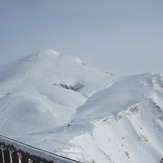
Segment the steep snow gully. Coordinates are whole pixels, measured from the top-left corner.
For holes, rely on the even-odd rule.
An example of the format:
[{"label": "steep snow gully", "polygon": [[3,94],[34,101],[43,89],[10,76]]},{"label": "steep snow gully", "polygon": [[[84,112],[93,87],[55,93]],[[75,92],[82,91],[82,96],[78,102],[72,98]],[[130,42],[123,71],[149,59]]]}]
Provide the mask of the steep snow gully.
[{"label": "steep snow gully", "polygon": [[150,163],[159,162],[163,156],[163,74],[146,73],[142,74],[125,76],[116,76],[111,73],[107,73],[90,67],[79,58],[70,56],[51,50],[44,51],[40,51],[16,61],[0,66],[0,108],[1,112],[0,117],[1,121],[0,126],[0,134],[33,146],[64,156],[87,163],[135,163],[139,162],[144,163]]}]

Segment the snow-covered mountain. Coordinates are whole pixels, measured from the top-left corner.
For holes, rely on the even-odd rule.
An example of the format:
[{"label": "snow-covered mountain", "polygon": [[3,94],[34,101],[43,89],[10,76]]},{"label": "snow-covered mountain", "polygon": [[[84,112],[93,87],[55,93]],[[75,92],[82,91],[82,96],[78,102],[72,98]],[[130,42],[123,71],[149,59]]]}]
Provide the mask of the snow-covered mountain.
[{"label": "snow-covered mountain", "polygon": [[14,62],[0,66],[0,109],[1,113],[0,134],[10,137],[15,139],[52,152],[81,161],[89,163],[116,163],[120,162],[127,163],[135,163],[139,162],[144,163],[148,162],[150,163],[159,162],[163,154],[163,75],[150,73],[126,76],[116,76],[110,73],[101,71],[90,67],[83,62],[77,57],[73,57],[56,52],[52,50],[40,51]]}]

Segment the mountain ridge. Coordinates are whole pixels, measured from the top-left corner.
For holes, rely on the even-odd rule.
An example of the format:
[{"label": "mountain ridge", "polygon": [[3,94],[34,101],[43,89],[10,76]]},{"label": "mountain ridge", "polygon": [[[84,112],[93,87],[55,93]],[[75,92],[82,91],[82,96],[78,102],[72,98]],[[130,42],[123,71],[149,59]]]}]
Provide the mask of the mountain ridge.
[{"label": "mountain ridge", "polygon": [[149,162],[159,162],[162,156],[163,146],[162,148],[163,141],[162,137],[163,131],[163,74],[146,73],[133,75],[119,76],[101,71],[91,67],[84,63],[80,58],[69,56],[49,49],[40,51],[13,62],[6,65],[0,66],[0,100],[1,112],[0,117],[2,121],[0,125],[1,134],[34,146],[77,160],[89,163],[117,163],[122,160],[124,163]]}]

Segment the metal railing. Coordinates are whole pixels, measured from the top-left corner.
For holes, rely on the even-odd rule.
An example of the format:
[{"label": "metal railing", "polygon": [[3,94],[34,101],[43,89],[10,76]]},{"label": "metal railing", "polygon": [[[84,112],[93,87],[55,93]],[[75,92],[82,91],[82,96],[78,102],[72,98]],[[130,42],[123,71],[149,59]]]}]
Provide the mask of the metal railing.
[{"label": "metal railing", "polygon": [[6,137],[1,135],[0,136],[0,163],[81,163],[81,162],[68,158],[43,150],[20,142]]}]

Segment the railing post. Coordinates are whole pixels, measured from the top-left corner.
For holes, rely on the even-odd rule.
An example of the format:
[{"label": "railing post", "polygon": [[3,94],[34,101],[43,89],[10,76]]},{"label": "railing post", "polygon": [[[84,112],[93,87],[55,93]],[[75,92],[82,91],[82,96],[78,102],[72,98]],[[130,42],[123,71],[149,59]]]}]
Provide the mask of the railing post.
[{"label": "railing post", "polygon": [[19,158],[16,152],[13,152],[12,155],[12,162],[15,163],[19,163]]},{"label": "railing post", "polygon": [[0,163],[3,163],[3,152],[0,148]]},{"label": "railing post", "polygon": [[10,163],[10,151],[7,149],[5,149],[4,152],[4,157],[5,163]]},{"label": "railing post", "polygon": [[28,157],[22,156],[21,163],[28,163],[28,159],[29,161]]}]

